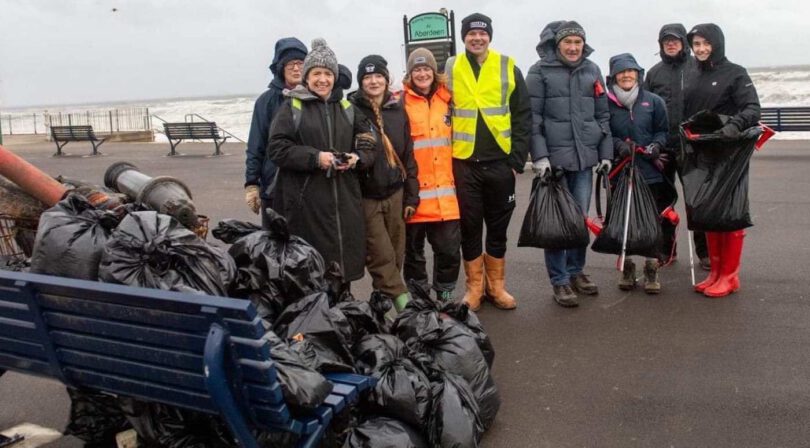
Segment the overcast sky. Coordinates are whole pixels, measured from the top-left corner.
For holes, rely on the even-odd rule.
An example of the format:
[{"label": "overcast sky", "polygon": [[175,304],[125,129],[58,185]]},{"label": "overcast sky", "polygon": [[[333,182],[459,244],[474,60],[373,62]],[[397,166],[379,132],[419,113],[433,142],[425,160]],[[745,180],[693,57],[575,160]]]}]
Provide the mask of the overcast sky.
[{"label": "overcast sky", "polygon": [[576,20],[586,28],[588,43],[596,50],[592,57],[606,72],[609,56],[630,51],[647,69],[658,60],[657,32],[663,23],[682,22],[686,27],[703,22],[716,22],[725,32],[728,58],[747,67],[809,64],[810,2],[795,0],[669,0],[629,1],[625,0],[427,1],[283,0],[0,0],[3,34],[0,44],[0,108],[28,105],[78,103],[176,97],[261,93],[271,78],[268,68],[277,38],[295,35],[308,45],[314,37],[324,37],[336,53],[339,61],[355,71],[360,58],[373,52],[385,56],[396,79],[400,80],[404,66],[402,18],[445,7],[455,11],[457,30],[464,15],[479,11],[493,18],[493,48],[514,57],[524,72],[538,59],[535,49],[540,31],[550,21],[562,19]]}]

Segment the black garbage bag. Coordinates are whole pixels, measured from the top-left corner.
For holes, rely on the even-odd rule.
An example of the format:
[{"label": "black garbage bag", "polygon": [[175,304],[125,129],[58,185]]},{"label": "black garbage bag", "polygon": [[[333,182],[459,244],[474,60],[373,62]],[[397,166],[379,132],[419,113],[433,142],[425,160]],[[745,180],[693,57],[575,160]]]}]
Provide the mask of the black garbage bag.
[{"label": "black garbage bag", "polygon": [[477,403],[469,386],[463,378],[449,373],[439,373],[436,381],[432,383],[433,401],[427,429],[430,445],[436,447],[446,447],[473,448],[477,447],[485,428],[480,418]]},{"label": "black garbage bag", "polygon": [[371,376],[377,379],[377,383],[365,402],[365,409],[372,414],[380,414],[395,418],[419,428],[426,424],[431,402],[431,387],[429,379],[419,366],[408,358],[408,351],[402,342],[392,335],[368,335],[361,340],[355,348],[358,370],[362,374]]},{"label": "black garbage bag", "polygon": [[338,371],[349,372],[353,371],[353,359],[349,345],[352,334],[351,326],[346,318],[339,309],[329,307],[329,298],[327,293],[322,292],[307,296],[288,306],[278,317],[274,323],[273,331],[284,338],[308,342],[299,351],[305,353],[314,353],[319,359],[313,361],[320,367],[320,372],[331,372]]},{"label": "black garbage bag", "polygon": [[322,375],[313,368],[301,355],[273,332],[268,332],[264,335],[271,343],[270,353],[273,360],[276,364],[278,375],[285,401],[294,410],[314,409],[320,406],[333,389],[333,385]]},{"label": "black garbage bag", "polygon": [[438,311],[436,302],[422,298],[416,295],[395,321],[393,331],[411,349],[416,352],[423,352],[428,355],[439,369],[458,375],[465,379],[472,389],[480,410],[480,416],[485,428],[489,427],[497,415],[501,402],[498,390],[490,371],[489,366],[479,345],[479,339],[474,332],[462,323]]},{"label": "black garbage bag", "polygon": [[120,221],[115,214],[97,209],[82,196],[71,193],[67,198],[61,201],[41,215],[37,232],[31,263],[31,272],[80,279],[96,281],[99,277],[99,266],[106,242],[111,238],[113,230]]},{"label": "black garbage bag", "polygon": [[480,321],[475,313],[470,311],[468,306],[462,302],[449,302],[442,305],[441,312],[446,314],[455,320],[463,324],[472,332],[475,337],[476,342],[484,357],[490,369],[494,361],[495,353],[494,347],[488,335],[485,331]]},{"label": "black garbage bag", "polygon": [[86,447],[105,448],[116,448],[116,442],[115,437],[117,433],[131,428],[126,416],[119,406],[117,396],[68,387],[67,391],[71,402],[69,420],[64,433],[68,435],[72,435],[84,441]]},{"label": "black garbage bag", "polygon": [[[662,236],[661,225],[655,199],[649,187],[643,179],[641,172],[629,163],[623,169],[619,176],[609,202],[606,217],[606,223],[601,232],[594,241],[591,247],[596,252],[618,255],[622,253],[624,234],[625,214],[629,205],[630,213],[626,247],[626,255],[637,255],[652,258],[661,258]],[[628,206],[628,191],[633,183],[631,201]]]},{"label": "black garbage bag", "polygon": [[684,151],[682,155],[681,172],[688,226],[689,230],[725,232],[743,229],[753,225],[749,210],[748,190],[749,186],[749,163],[761,131],[760,127],[753,127],[743,131],[737,139],[730,139],[717,132],[717,126],[722,127],[722,116],[716,115],[713,121],[709,113],[694,117],[682,125],[681,132]]},{"label": "black garbage bag", "polygon": [[350,294],[343,294],[343,301],[337,303],[332,307],[339,310],[347,319],[351,327],[352,333],[349,343],[350,348],[362,338],[367,335],[383,333],[388,333],[390,330],[389,326],[384,317],[390,306],[392,306],[390,299],[386,298],[380,293],[375,291],[368,301],[363,301],[357,300]]},{"label": "black garbage bag", "polygon": [[384,417],[375,417],[368,420],[351,430],[342,448],[426,448],[429,446],[424,440],[418,431],[404,423],[396,420]]},{"label": "black garbage bag", "polygon": [[105,282],[160,289],[189,292],[194,291],[217,296],[227,296],[228,288],[236,274],[234,263],[230,256],[222,250],[207,243],[170,216],[151,211],[131,212],[121,222],[106,245],[99,271],[99,278]]},{"label": "black garbage bag", "polygon": [[233,237],[243,233],[244,235],[234,241],[228,252],[235,261],[238,271],[238,279],[232,287],[231,296],[238,297],[251,298],[258,301],[275,315],[279,314],[284,307],[309,295],[327,290],[328,286],[324,278],[324,262],[317,250],[304,240],[289,233],[285,219],[271,210],[271,221],[269,229],[249,232],[250,225],[232,220],[228,221],[219,234],[226,243]]},{"label": "black garbage bag", "polygon": [[128,421],[138,434],[138,443],[140,447],[153,448],[236,448],[237,446],[225,424],[218,416],[174,407],[158,403],[141,401],[133,398],[121,397],[118,402]]},{"label": "black garbage bag", "polygon": [[562,171],[540,177],[534,177],[532,184],[532,191],[528,207],[525,214],[518,241],[518,247],[532,247],[557,250],[586,247],[590,241],[588,231],[585,225],[584,214],[569,191],[563,184]]},{"label": "black garbage bag", "polygon": [[217,223],[219,224],[211,231],[213,236],[227,244],[233,244],[239,239],[254,232],[262,230],[261,226],[251,222],[244,221],[233,219],[225,219]]}]

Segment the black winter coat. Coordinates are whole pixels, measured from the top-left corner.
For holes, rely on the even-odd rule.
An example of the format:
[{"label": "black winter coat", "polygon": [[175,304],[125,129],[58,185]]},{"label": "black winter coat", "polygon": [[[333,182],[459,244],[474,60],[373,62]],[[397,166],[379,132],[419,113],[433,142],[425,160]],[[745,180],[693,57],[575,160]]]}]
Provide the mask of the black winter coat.
[{"label": "black winter coat", "polygon": [[306,54],[307,49],[301,42],[294,38],[283,38],[276,43],[276,51],[273,62],[270,67],[275,76],[264,93],[258,97],[255,103],[247,144],[246,155],[245,186],[258,184],[261,198],[266,200],[270,199],[270,188],[277,169],[276,165],[266,157],[266,151],[271,123],[280,106],[284,101],[283,90],[285,89],[283,67],[279,68],[279,58],[287,51],[296,50]]},{"label": "black winter coat", "polygon": [[[648,71],[644,80],[644,89],[661,97],[666,103],[669,122],[669,132],[666,148],[675,148],[679,146],[679,125],[688,117],[684,115],[684,96],[686,88],[691,80],[697,75],[697,64],[694,57],[690,55],[689,46],[686,37],[686,29],[680,24],[669,24],[662,27],[659,34],[659,43],[661,60]],[[666,56],[661,45],[664,37],[669,34],[674,34],[682,41],[683,49],[680,54],[673,58]]]},{"label": "black winter coat", "polygon": [[688,85],[685,95],[685,118],[689,118],[696,113],[705,110],[715,113],[729,116],[729,122],[734,124],[741,130],[757,125],[760,119],[760,105],[757,93],[752,81],[745,68],[731,62],[725,57],[724,38],[722,31],[716,24],[703,24],[695,26],[687,36],[690,43],[694,35],[700,35],[710,42],[712,46],[712,52],[708,60],[703,62],[698,61],[698,72],[693,82]]},{"label": "black winter coat", "polygon": [[417,177],[418,171],[413,152],[413,146],[408,119],[399,95],[386,94],[381,107],[384,130],[405,169],[406,175],[404,181],[400,168],[389,164],[376,122],[373,110],[367,98],[358,91],[349,95],[349,100],[368,118],[377,134],[377,155],[374,165],[361,176],[362,197],[381,200],[389,197],[404,187],[403,198],[404,205],[416,208],[419,203],[419,183]]},{"label": "black winter coat", "polygon": [[[297,130],[294,122],[291,104],[289,100],[281,107],[271,127],[268,154],[279,168],[274,189],[274,208],[288,220],[290,230],[311,244],[320,252],[327,264],[338,261],[342,269],[345,282],[356,280],[364,275],[366,245],[360,179],[363,171],[374,164],[375,151],[359,151],[354,148],[355,135],[372,131],[370,124],[363,114],[355,110],[353,124],[339,101],[334,96],[325,102],[301,85],[287,94],[301,100],[302,114]],[[319,168],[319,155],[320,151],[355,152],[360,158],[355,169],[342,172],[334,171],[328,172]]]},{"label": "black winter coat", "polygon": [[549,23],[541,33],[536,50],[541,59],[531,67],[526,78],[532,108],[531,151],[532,161],[548,156],[553,167],[560,167],[568,171],[579,171],[592,168],[602,159],[612,160],[613,148],[609,123],[610,117],[606,92],[600,68],[587,58],[594,50],[586,44],[584,51],[584,60],[574,68],[565,65],[557,58],[555,33],[564,22]]}]

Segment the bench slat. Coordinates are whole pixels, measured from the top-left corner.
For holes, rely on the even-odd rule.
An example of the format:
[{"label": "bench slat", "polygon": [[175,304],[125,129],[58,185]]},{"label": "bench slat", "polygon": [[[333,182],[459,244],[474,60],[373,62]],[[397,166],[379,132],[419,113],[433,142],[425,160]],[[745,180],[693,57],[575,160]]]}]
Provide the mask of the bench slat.
[{"label": "bench slat", "polygon": [[0,317],[31,322],[33,322],[33,317],[27,305],[23,303],[3,300],[0,300]]},{"label": "bench slat", "polygon": [[35,374],[52,378],[57,376],[57,373],[52,370],[50,365],[48,362],[33,360],[27,356],[23,356],[7,353],[0,351],[0,365],[10,369],[18,370],[22,372]]},{"label": "bench slat", "polygon": [[[59,311],[68,311],[72,314],[79,314],[91,317],[98,317],[126,322],[148,324],[152,326],[158,326],[197,332],[206,332],[210,325],[209,319],[205,315],[179,313],[169,310],[156,309],[152,307],[130,306],[51,294],[39,294],[39,305],[44,309],[49,309]],[[226,319],[226,325],[231,334],[248,338],[257,336],[256,326],[252,323],[239,320]]]},{"label": "bench slat", "polygon": [[38,342],[41,338],[36,329],[36,326],[32,322],[2,317],[0,317],[0,336],[4,336],[19,340],[35,342]]},{"label": "bench slat", "polygon": [[7,353],[25,356],[38,359],[47,362],[47,355],[42,345],[38,343],[18,340],[12,338],[0,337],[0,350]]},{"label": "bench slat", "polygon": [[208,395],[178,388],[167,387],[110,374],[104,374],[97,372],[69,367],[64,369],[65,375],[70,381],[77,385],[134,397],[150,401],[155,401],[208,413],[218,414],[216,407],[211,401]]}]

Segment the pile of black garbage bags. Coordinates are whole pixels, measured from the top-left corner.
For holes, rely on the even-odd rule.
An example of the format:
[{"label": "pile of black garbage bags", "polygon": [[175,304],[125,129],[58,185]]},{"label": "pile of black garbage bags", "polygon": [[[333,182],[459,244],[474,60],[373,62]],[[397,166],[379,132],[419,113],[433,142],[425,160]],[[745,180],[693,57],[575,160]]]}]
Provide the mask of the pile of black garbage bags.
[{"label": "pile of black garbage bags", "polygon": [[[129,205],[110,211],[95,208],[83,197],[74,193],[42,214],[31,261],[31,272],[152,288],[248,299],[254,303],[264,322],[284,396],[294,415],[301,416],[321,405],[333,389],[323,374],[334,372],[352,372],[375,377],[379,381],[373,390],[333,420],[321,446],[364,447],[476,447],[484,431],[494,422],[501,400],[490,371],[495,351],[477,316],[461,303],[441,303],[413,284],[414,298],[393,322],[386,319],[392,300],[376,292],[367,300],[358,300],[344,288],[338,266],[326,266],[320,254],[304,240],[289,233],[285,219],[272,213],[268,230],[247,222],[223,220],[211,233],[229,248],[209,244],[170,216]],[[236,447],[223,422],[217,417],[122,397],[114,397],[70,389],[71,418],[66,432],[84,440],[89,447],[115,446],[115,433],[134,427],[142,447]],[[269,446],[295,446],[295,438],[287,434],[261,433],[258,439]]]}]

